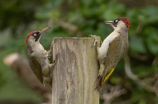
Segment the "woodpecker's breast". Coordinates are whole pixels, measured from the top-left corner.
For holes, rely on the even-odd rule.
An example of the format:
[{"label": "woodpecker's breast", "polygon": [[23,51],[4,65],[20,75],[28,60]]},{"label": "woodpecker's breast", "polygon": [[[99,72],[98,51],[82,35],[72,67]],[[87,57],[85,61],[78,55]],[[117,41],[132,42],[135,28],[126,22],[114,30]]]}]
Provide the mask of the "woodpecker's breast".
[{"label": "woodpecker's breast", "polygon": [[101,46],[98,50],[98,59],[99,61],[104,63],[104,62],[106,58],[109,46],[109,45],[114,39],[120,35],[118,32],[114,31],[103,41],[103,42]]},{"label": "woodpecker's breast", "polygon": [[29,55],[33,54],[33,57],[36,57],[38,59],[45,58],[47,54],[46,51],[43,46],[39,43],[35,43],[33,44],[29,44],[27,47],[28,56],[31,57]]},{"label": "woodpecker's breast", "polygon": [[33,49],[33,51],[36,55],[36,57],[41,58],[46,57],[47,54],[45,49],[44,48],[41,44],[37,44],[39,45],[37,46]]}]

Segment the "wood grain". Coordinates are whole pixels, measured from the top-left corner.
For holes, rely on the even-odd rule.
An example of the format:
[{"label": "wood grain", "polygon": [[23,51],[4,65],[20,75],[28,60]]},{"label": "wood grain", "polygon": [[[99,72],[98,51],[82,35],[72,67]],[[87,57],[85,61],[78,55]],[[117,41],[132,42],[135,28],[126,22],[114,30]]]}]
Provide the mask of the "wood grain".
[{"label": "wood grain", "polygon": [[[79,38],[75,37],[69,38],[58,38],[58,37],[53,39],[52,45],[51,49],[53,50],[53,57],[55,60],[55,56],[58,52],[59,53],[59,57],[53,71],[52,81],[52,104],[99,104],[99,94],[98,92],[94,90],[94,84],[96,80],[98,73],[98,63],[97,58],[96,47],[92,47],[94,40],[93,38],[89,37],[85,37]],[[98,37],[99,45],[100,43],[100,37]]]}]

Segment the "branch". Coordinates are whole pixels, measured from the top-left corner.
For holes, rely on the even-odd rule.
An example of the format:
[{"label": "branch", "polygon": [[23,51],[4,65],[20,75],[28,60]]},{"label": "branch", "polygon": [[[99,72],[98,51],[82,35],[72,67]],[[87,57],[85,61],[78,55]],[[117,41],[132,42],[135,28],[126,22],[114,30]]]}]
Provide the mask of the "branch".
[{"label": "branch", "polygon": [[106,84],[105,89],[104,87],[104,92],[106,88],[107,92],[106,90],[107,93],[109,89],[111,91],[108,93],[102,94],[100,98],[104,100],[104,104],[111,104],[112,101],[116,98],[126,93],[126,89],[120,87],[122,86],[119,85],[113,86]]},{"label": "branch", "polygon": [[62,27],[70,31],[71,33],[75,33],[78,29],[78,27],[70,23],[66,22],[63,21],[56,18],[57,19],[53,18],[55,20],[53,22]]},{"label": "branch", "polygon": [[130,65],[130,60],[127,54],[126,54],[124,58],[125,64],[125,71],[128,77],[131,79],[135,82],[146,90],[150,92],[152,92],[158,94],[158,88],[154,86],[148,85],[145,80],[146,80],[148,79],[142,80],[140,80],[136,75],[132,73]]},{"label": "branch", "polygon": [[41,83],[37,78],[30,68],[30,67],[27,60],[26,60],[21,56],[19,56],[21,55],[17,53],[13,53],[5,57],[3,61],[4,61],[5,64],[13,69],[23,81],[24,81],[33,89],[39,94],[47,101],[50,100],[48,95],[52,94],[51,93],[51,89],[42,85]]},{"label": "branch", "polygon": [[55,17],[52,17],[49,21],[49,25],[52,25],[53,22],[58,25],[62,27],[63,28],[68,30],[70,34],[72,34],[76,36],[81,36],[83,33],[79,31],[78,27],[77,26],[72,24],[68,22],[63,21]]},{"label": "branch", "polygon": [[157,55],[154,60],[152,64],[156,66],[157,64],[158,66],[158,55]]}]

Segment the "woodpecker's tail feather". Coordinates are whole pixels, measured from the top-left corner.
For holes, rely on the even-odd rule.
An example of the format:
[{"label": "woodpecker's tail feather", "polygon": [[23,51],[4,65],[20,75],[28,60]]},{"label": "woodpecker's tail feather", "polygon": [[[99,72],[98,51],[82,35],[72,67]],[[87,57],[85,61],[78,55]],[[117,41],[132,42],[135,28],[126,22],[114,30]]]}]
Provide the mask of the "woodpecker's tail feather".
[{"label": "woodpecker's tail feather", "polygon": [[113,72],[115,68],[112,68],[112,69],[106,76],[100,75],[99,74],[95,83],[95,88],[94,89],[99,91],[101,94],[101,91],[102,93],[101,88],[106,81],[107,83],[107,81]]},{"label": "woodpecker's tail feather", "polygon": [[113,72],[115,68],[111,68],[113,69],[105,76],[103,81],[101,83],[101,87],[106,81],[107,83],[107,81]]},{"label": "woodpecker's tail feather", "polygon": [[49,86],[51,89],[52,87],[52,81],[46,82],[48,81],[43,81],[43,83],[44,87],[46,83],[48,87]]},{"label": "woodpecker's tail feather", "polygon": [[46,82],[49,87],[52,88],[52,83],[50,83]]},{"label": "woodpecker's tail feather", "polygon": [[95,88],[93,89],[100,91],[101,85],[101,80],[102,76],[99,75],[97,78],[96,82],[95,83]]},{"label": "woodpecker's tail feather", "polygon": [[50,87],[52,88],[52,83],[47,83],[49,86]]}]

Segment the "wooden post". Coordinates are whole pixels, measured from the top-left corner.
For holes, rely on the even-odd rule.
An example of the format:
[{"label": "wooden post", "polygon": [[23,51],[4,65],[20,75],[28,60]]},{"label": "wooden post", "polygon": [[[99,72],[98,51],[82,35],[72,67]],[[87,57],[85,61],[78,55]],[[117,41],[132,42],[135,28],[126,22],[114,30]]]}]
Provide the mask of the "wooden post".
[{"label": "wooden post", "polygon": [[[53,50],[53,59],[55,59],[55,55],[59,52],[59,56],[56,64],[53,71],[52,82],[52,104],[99,104],[99,92],[94,90],[94,84],[96,80],[98,72],[98,64],[96,51],[96,47],[92,47],[94,40],[93,38],[89,37],[85,37],[77,38],[79,37],[65,38],[58,38],[58,37],[53,39],[52,45],[51,49]],[[98,37],[99,45],[100,43],[100,38]]]}]

